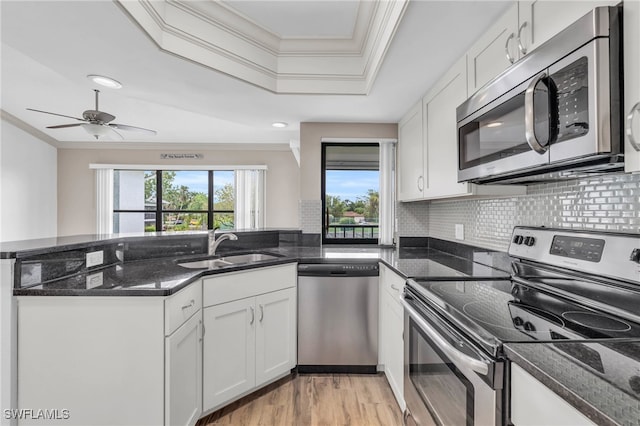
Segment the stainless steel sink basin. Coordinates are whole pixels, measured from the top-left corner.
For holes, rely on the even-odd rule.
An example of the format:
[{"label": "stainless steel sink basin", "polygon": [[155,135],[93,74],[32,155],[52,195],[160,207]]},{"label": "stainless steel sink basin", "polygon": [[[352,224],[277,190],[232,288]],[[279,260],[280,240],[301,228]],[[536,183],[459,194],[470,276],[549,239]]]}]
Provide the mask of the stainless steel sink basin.
[{"label": "stainless steel sink basin", "polygon": [[180,263],[177,265],[184,267],[194,269],[216,269],[236,265],[246,264],[256,262],[275,259],[282,256],[263,253],[251,253],[249,254],[231,255],[220,258],[210,259]]}]

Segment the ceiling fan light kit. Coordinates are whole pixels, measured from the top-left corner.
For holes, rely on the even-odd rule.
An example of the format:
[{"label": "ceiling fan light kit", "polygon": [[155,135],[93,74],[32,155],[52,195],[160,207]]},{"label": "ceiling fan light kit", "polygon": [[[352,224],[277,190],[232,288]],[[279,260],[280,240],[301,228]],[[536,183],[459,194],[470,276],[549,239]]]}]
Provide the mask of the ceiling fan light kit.
[{"label": "ceiling fan light kit", "polygon": [[119,139],[124,140],[124,138],[116,129],[120,130],[141,132],[150,135],[156,135],[156,131],[139,127],[115,123],[111,123],[116,117],[99,109],[99,90],[94,89],[95,95],[95,110],[88,110],[84,111],[81,118],[61,114],[29,108],[26,110],[59,116],[80,121],[83,123],[77,123],[47,126],[48,129],[57,129],[82,126],[88,133],[98,139],[102,136],[110,134],[115,134]]}]

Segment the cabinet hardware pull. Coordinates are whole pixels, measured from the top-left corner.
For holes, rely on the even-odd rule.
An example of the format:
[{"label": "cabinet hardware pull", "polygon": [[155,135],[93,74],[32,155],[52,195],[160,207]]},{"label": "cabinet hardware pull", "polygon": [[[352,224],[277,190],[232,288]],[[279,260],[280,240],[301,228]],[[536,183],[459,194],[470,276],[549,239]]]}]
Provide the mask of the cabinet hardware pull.
[{"label": "cabinet hardware pull", "polygon": [[393,284],[392,283],[391,287],[393,290],[398,291],[400,290],[398,287]]},{"label": "cabinet hardware pull", "polygon": [[187,305],[182,306],[182,310],[190,308],[194,306],[195,302],[195,300],[193,299],[191,299],[190,303]]},{"label": "cabinet hardware pull", "polygon": [[527,54],[527,50],[524,46],[522,42],[521,34],[523,30],[527,25],[527,21],[526,21],[522,23],[522,24],[519,28],[517,35],[518,44],[518,48],[520,52],[523,56]]},{"label": "cabinet hardware pull", "polygon": [[204,322],[200,321],[200,322],[202,325],[202,338],[203,340],[206,333],[206,328]]},{"label": "cabinet hardware pull", "polygon": [[632,128],[634,116],[636,112],[640,113],[640,102],[637,102],[631,109],[629,113],[626,118],[626,135],[631,145],[636,151],[640,152],[640,142],[636,141],[635,137],[633,133],[633,126]]},{"label": "cabinet hardware pull", "polygon": [[250,307],[251,316],[250,325],[254,325],[253,324],[255,320],[255,311],[253,307]]},{"label": "cabinet hardware pull", "polygon": [[511,55],[509,51],[509,46],[510,42],[515,36],[514,32],[513,34],[512,32],[507,39],[505,45],[505,49],[506,57],[511,64],[512,64],[516,61],[515,60]]},{"label": "cabinet hardware pull", "polygon": [[419,191],[423,191],[424,185],[424,177],[419,175],[417,183],[418,189]]},{"label": "cabinet hardware pull", "polygon": [[262,304],[259,305],[260,309],[260,315],[259,322],[262,322],[264,317],[264,313],[263,306]]}]

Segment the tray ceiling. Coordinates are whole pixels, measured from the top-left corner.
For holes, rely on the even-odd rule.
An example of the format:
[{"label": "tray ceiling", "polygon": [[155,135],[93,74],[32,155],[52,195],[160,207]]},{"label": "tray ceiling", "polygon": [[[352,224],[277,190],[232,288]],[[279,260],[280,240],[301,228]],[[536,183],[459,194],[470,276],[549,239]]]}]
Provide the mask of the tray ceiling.
[{"label": "tray ceiling", "polygon": [[230,75],[276,93],[331,94],[368,94],[404,12],[408,0],[323,2],[314,1],[240,2],[169,0],[156,1],[142,0],[119,0],[118,2],[161,49]]}]

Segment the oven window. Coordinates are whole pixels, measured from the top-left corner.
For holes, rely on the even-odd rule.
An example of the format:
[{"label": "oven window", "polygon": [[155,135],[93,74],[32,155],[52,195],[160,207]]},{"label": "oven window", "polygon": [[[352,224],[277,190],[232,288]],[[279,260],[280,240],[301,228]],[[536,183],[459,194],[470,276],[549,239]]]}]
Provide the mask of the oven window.
[{"label": "oven window", "polygon": [[441,351],[434,347],[428,338],[410,317],[409,322],[409,377],[413,385],[433,416],[443,425],[465,425],[472,426],[474,422],[474,391],[473,386],[466,378],[447,358]]},{"label": "oven window", "polygon": [[462,170],[482,164],[520,154],[531,150],[525,139],[524,104],[524,91],[514,97],[490,110],[490,111],[459,128],[460,169]]}]

